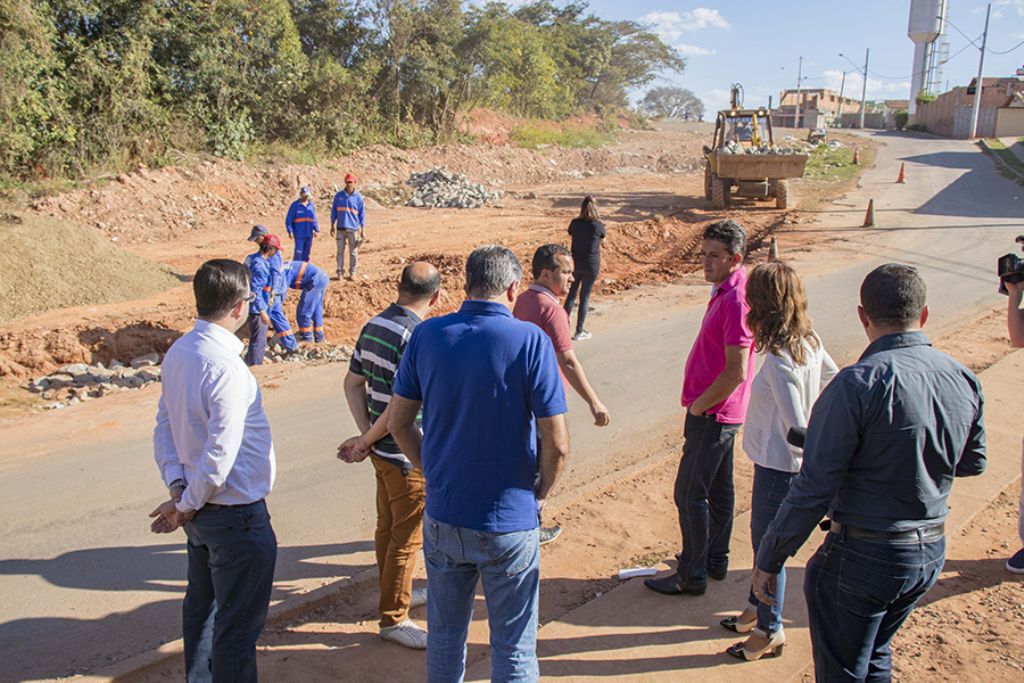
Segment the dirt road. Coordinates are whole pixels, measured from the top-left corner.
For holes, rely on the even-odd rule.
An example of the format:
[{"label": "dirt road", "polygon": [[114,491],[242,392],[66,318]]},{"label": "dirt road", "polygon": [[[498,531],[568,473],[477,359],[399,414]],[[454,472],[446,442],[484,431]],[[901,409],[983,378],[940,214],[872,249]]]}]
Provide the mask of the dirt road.
[{"label": "dirt road", "polygon": [[[147,533],[144,516],[161,496],[151,460],[149,437],[157,391],[150,389],[12,422],[4,427],[5,453],[0,469],[4,492],[0,514],[10,522],[1,534],[0,588],[8,598],[0,610],[0,649],[15,654],[0,680],[22,680],[95,670],[177,636],[184,561],[180,539],[155,538]],[[779,235],[783,249],[807,277],[816,325],[837,358],[850,359],[864,344],[852,313],[861,276],[874,263],[897,259],[920,265],[932,289],[933,327],[941,331],[992,302],[994,257],[1009,250],[1014,220],[1022,211],[1014,186],[993,173],[990,162],[965,143],[883,135],[878,163],[846,203],[818,216],[799,216]],[[281,546],[274,600],[286,607],[320,587],[371,567],[372,477],[368,468],[342,466],[333,459],[333,445],[354,431],[340,392],[341,367],[294,369],[271,367],[258,370],[279,449],[280,475],[270,503]],[[641,287],[596,301],[592,339],[577,348],[593,381],[614,415],[613,426],[601,432],[589,426],[581,403],[570,400],[573,465],[555,501],[556,510],[599,490],[648,458],[676,448],[679,380],[685,353],[696,330],[707,286],[686,280],[681,284]],[[710,215],[697,208],[698,176],[606,174],[542,187],[526,205],[465,218],[434,213],[440,224],[453,226],[433,243],[420,212],[397,220],[382,236],[370,265],[397,270],[399,256],[462,250],[487,238],[503,240],[522,254],[562,233],[567,206],[585,191],[605,197],[612,229],[606,278],[615,281],[618,268],[633,282],[679,278],[658,269]],[[883,229],[867,232],[856,228],[869,195],[882,207]],[[774,211],[733,212],[736,217],[762,232],[781,217]],[[893,186],[898,159],[907,158],[911,184]],[[623,265],[649,261],[647,269]],[[371,296],[386,302],[386,289]],[[375,291],[378,282],[358,285]],[[446,284],[458,276],[449,268]]]}]

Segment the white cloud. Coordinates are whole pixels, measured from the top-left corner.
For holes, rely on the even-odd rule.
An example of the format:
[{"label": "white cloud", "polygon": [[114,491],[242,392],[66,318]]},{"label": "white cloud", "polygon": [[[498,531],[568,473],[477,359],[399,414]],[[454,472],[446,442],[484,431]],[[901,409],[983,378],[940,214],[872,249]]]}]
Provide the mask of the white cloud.
[{"label": "white cloud", "polygon": [[[1004,9],[1010,9],[1015,10],[1017,17],[1024,17],[1024,0],[996,0],[990,18],[997,19],[1004,17]],[[986,10],[986,6],[982,5],[972,10],[972,14],[984,14]]]},{"label": "white cloud", "polygon": [[641,23],[651,26],[651,30],[665,41],[670,43],[676,41],[685,33],[692,33],[710,28],[727,29],[732,27],[717,9],[698,7],[692,11],[674,12],[651,12],[640,18]]},{"label": "white cloud", "polygon": [[730,103],[730,91],[723,89],[713,89],[700,94],[701,99],[705,105],[706,109],[705,120],[713,120],[716,113],[720,110],[727,109]]},{"label": "white cloud", "polygon": [[[881,99],[908,99],[911,85],[910,81],[883,81],[875,79],[869,77],[867,83],[867,96],[868,100]],[[845,84],[844,96],[859,100],[863,84],[862,74],[856,72],[847,72]],[[838,93],[842,85],[842,70],[825,70],[824,75],[826,80],[824,87]]]},{"label": "white cloud", "polygon": [[682,43],[671,46],[681,54],[685,56],[708,56],[717,55],[717,50],[705,48],[699,46]]}]

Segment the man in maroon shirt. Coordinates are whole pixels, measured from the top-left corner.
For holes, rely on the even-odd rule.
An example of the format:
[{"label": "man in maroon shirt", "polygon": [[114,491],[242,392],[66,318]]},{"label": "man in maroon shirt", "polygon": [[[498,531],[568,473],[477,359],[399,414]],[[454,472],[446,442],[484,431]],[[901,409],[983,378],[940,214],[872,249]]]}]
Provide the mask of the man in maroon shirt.
[{"label": "man in maroon shirt", "polygon": [[[610,421],[609,413],[588,381],[581,362],[574,354],[568,314],[560,302],[567,292],[572,279],[573,265],[569,250],[562,245],[548,244],[540,247],[535,251],[532,261],[533,284],[517,298],[512,314],[518,319],[534,323],[543,329],[552,342],[563,381],[573,388],[580,397],[587,402],[597,426],[607,426]],[[540,534],[541,545],[552,541],[561,533],[561,526],[541,527]]]}]

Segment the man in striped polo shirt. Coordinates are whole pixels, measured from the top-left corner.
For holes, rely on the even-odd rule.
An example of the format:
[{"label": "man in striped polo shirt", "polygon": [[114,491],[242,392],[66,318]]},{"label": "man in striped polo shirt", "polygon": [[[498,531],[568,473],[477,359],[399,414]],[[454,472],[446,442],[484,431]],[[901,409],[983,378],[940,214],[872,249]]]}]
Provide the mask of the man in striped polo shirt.
[{"label": "man in striped polo shirt", "polygon": [[422,473],[412,465],[388,433],[386,414],[398,365],[413,330],[429,312],[439,298],[440,276],[435,267],[425,261],[409,264],[402,272],[397,301],[367,323],[361,332],[344,383],[347,402],[361,435],[347,440],[339,447],[338,458],[346,462],[358,462],[369,456],[376,472],[377,492],[377,521],[375,540],[380,590],[380,634],[382,638],[415,649],[426,649],[426,631],[407,617],[410,607],[419,606],[425,600],[413,600],[412,583],[416,559],[422,546],[422,521],[425,502],[425,485]]}]

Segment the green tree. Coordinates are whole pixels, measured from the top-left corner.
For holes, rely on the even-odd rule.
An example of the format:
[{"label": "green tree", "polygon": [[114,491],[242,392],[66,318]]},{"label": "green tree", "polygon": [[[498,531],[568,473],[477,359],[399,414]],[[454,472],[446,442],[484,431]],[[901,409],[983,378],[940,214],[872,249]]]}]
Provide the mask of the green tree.
[{"label": "green tree", "polygon": [[640,106],[641,112],[656,118],[666,118],[703,120],[705,109],[703,102],[691,91],[682,87],[666,86],[654,88],[647,92]]}]

